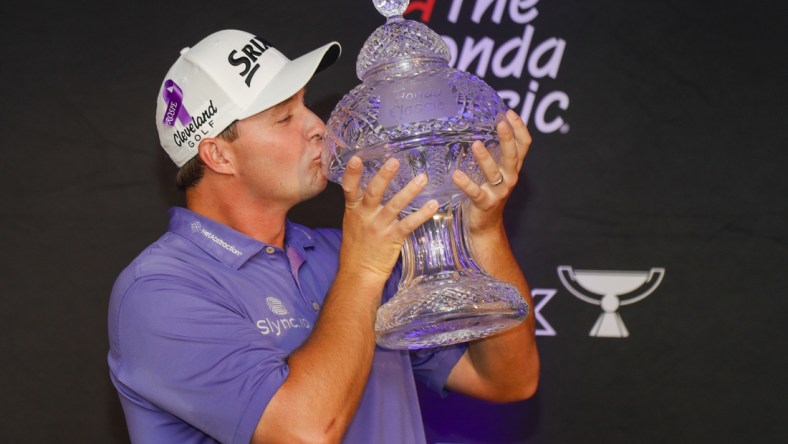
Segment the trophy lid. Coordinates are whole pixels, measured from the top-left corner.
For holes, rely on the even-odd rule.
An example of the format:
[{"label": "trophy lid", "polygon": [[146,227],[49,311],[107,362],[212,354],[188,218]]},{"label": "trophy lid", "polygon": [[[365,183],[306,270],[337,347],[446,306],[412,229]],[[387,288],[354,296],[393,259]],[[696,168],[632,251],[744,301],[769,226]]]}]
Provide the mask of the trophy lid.
[{"label": "trophy lid", "polygon": [[448,64],[450,57],[449,48],[438,34],[422,23],[404,19],[402,15],[409,4],[409,0],[373,0],[375,6],[381,14],[387,17],[387,22],[378,28],[368,37],[361,50],[357,59],[356,70],[358,78],[363,81],[366,75],[375,68],[386,65],[417,58],[438,59],[444,61]]}]

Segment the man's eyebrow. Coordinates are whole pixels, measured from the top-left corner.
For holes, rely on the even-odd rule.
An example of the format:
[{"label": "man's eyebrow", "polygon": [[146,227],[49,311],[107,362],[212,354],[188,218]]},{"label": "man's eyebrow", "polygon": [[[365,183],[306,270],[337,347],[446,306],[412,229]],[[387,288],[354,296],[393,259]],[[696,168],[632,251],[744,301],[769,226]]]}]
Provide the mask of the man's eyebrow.
[{"label": "man's eyebrow", "polygon": [[291,97],[271,107],[271,110],[275,112],[280,110],[286,107],[294,100],[294,96],[291,96]]}]

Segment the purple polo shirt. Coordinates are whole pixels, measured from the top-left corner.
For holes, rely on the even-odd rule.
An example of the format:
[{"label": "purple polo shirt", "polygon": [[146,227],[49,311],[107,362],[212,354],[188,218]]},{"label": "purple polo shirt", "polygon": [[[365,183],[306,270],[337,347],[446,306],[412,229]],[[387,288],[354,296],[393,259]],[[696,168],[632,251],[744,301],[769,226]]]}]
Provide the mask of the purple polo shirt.
[{"label": "purple polo shirt", "polygon": [[[341,231],[325,229],[312,230],[288,221],[284,250],[262,243],[232,229],[183,208],[173,208],[167,233],[145,250],[120,274],[113,288],[109,308],[109,361],[111,380],[118,390],[133,443],[248,443],[266,405],[288,376],[287,356],[310,335],[323,302],[336,273]],[[413,375],[432,388],[441,392],[450,371],[466,347],[456,346],[443,349],[413,353],[376,348],[372,370],[358,410],[344,438],[347,443],[421,443],[425,440]],[[383,291],[386,299],[395,292],[400,273],[397,269]]]}]

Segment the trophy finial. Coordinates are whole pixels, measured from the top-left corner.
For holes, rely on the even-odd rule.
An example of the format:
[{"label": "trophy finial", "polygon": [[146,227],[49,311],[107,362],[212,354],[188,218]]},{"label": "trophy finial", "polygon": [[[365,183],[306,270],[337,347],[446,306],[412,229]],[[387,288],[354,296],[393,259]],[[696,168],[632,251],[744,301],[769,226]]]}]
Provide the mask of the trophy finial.
[{"label": "trophy finial", "polygon": [[357,59],[356,70],[359,79],[364,80],[366,76],[373,68],[409,59],[422,58],[434,58],[443,60],[448,64],[450,60],[450,50],[441,37],[426,25],[417,21],[404,19],[402,15],[407,8],[410,0],[372,0],[375,6],[379,12],[387,17],[386,23],[377,28],[368,38],[361,50]]},{"label": "trophy finial", "polygon": [[402,16],[407,7],[409,3],[409,0],[372,0],[377,10],[388,19],[394,18],[395,17]]}]

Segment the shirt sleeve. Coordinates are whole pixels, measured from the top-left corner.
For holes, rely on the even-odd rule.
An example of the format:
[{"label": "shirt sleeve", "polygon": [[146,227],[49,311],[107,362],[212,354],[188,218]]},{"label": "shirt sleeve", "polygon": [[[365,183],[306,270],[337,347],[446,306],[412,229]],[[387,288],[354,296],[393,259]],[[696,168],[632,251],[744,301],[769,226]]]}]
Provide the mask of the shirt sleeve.
[{"label": "shirt sleeve", "polygon": [[119,351],[119,365],[115,377],[124,388],[197,428],[223,443],[248,443],[265,407],[287,377],[286,353],[278,348],[257,330],[252,322],[225,297],[210,285],[209,279],[189,281],[168,276],[146,276],[135,281],[126,291],[117,314],[117,335]]},{"label": "shirt sleeve", "polygon": [[414,350],[410,352],[411,358],[411,362],[415,379],[421,382],[429,388],[437,392],[443,397],[447,396],[449,392],[445,388],[446,382],[451,371],[467,349],[467,344],[463,343],[444,347]]}]

